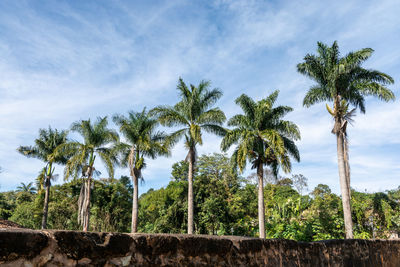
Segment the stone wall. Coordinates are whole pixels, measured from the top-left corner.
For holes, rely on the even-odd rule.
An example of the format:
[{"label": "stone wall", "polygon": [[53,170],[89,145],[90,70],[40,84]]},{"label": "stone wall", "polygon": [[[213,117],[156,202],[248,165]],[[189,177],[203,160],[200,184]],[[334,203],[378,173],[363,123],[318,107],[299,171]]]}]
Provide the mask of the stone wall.
[{"label": "stone wall", "polygon": [[76,231],[38,231],[19,229],[15,230],[0,230],[0,266],[7,266],[358,266],[400,266],[400,240],[333,240],[318,242],[298,242],[287,240],[264,240],[256,238],[235,237],[229,236],[220,237],[214,236],[192,235],[141,234],[96,233],[92,232],[87,233]]}]

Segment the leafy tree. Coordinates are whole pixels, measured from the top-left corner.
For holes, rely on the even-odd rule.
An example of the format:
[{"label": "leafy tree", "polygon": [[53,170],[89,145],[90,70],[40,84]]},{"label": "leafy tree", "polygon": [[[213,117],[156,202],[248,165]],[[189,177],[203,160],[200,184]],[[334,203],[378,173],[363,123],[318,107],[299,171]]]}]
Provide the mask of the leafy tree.
[{"label": "leafy tree", "polygon": [[203,234],[232,234],[233,228],[232,223],[235,219],[230,212],[230,204],[233,200],[233,196],[239,188],[240,178],[235,170],[231,168],[229,158],[225,155],[215,153],[211,155],[203,155],[198,159],[197,166],[197,175],[194,183],[195,191],[195,207],[197,216],[196,223],[198,231]]},{"label": "leafy tree", "polygon": [[189,165],[187,161],[181,161],[176,163],[175,162],[172,166],[172,170],[171,173],[172,177],[171,178],[176,181],[187,181]]},{"label": "leafy tree", "polygon": [[226,152],[233,144],[237,144],[232,156],[232,161],[235,166],[239,167],[240,171],[244,170],[247,160],[251,162],[252,168],[257,170],[258,180],[258,201],[259,233],[261,238],[265,238],[265,217],[263,193],[263,169],[265,165],[270,166],[277,176],[280,165],[285,172],[289,172],[291,168],[290,156],[299,162],[300,158],[299,152],[294,141],[300,139],[300,133],[298,128],[293,122],[281,120],[287,113],[292,111],[292,107],[284,106],[273,107],[278,96],[279,91],[275,91],[266,98],[256,102],[245,94],[236,99],[236,103],[242,108],[244,114],[239,114],[234,116],[228,121],[228,125],[236,128],[228,131],[221,144],[221,149]]},{"label": "leafy tree", "polygon": [[118,163],[115,150],[109,146],[119,141],[118,133],[113,130],[107,128],[108,122],[106,117],[99,118],[93,124],[90,120],[82,120],[72,124],[71,130],[80,134],[83,138],[83,142],[75,141],[71,141],[61,145],[57,149],[58,154],[69,157],[64,172],[65,179],[71,177],[76,178],[80,175],[85,182],[82,183],[81,191],[78,201],[78,221],[82,226],[84,231],[89,231],[90,213],[91,189],[93,175],[97,172],[94,165],[96,156],[99,156],[107,170],[110,177],[114,177],[114,164]]},{"label": "leafy tree", "polygon": [[171,181],[166,188],[162,188],[158,190],[150,189],[148,192],[141,195],[139,203],[140,208],[139,211],[139,227],[140,231],[150,233],[184,233],[187,228],[187,223],[185,219],[187,216],[187,181],[175,182],[177,181]]},{"label": "leafy tree", "polygon": [[5,219],[7,219],[12,215],[13,211],[14,210],[12,205],[6,200],[5,196],[1,193],[0,194],[0,218]]},{"label": "leafy tree", "polygon": [[196,160],[196,146],[203,144],[202,135],[203,131],[216,134],[222,136],[225,134],[225,129],[221,126],[226,119],[224,113],[218,108],[211,108],[222,95],[222,92],[218,89],[209,90],[210,82],[203,81],[197,86],[191,85],[188,87],[180,77],[177,88],[182,99],[174,106],[159,106],[153,109],[152,113],[157,115],[160,122],[163,126],[172,127],[181,127],[171,135],[169,139],[171,143],[175,143],[183,137],[185,138],[185,147],[189,150],[186,159],[189,163],[188,176],[188,234],[193,234],[193,229],[194,225],[193,220],[194,209],[193,204],[193,176]]},{"label": "leafy tree", "polygon": [[24,201],[26,202],[19,203],[14,210],[12,216],[8,219],[19,224],[25,227],[33,229],[36,229],[40,227],[40,216],[38,216],[38,211],[34,202],[30,201]]},{"label": "leafy tree", "polygon": [[137,232],[138,208],[138,180],[143,178],[142,173],[142,169],[146,167],[145,158],[146,157],[153,159],[160,155],[168,155],[169,149],[164,143],[166,136],[165,132],[157,131],[155,130],[158,125],[158,121],[147,113],[145,108],[142,112],[129,112],[128,117],[117,115],[113,117],[114,122],[119,126],[119,130],[125,138],[127,143],[119,143],[118,148],[122,156],[121,162],[124,167],[129,167],[131,177],[134,185],[132,215],[131,230],[132,234]]},{"label": "leafy tree", "polygon": [[80,193],[80,189],[84,181],[81,179],[76,179],[69,182],[67,182],[61,185],[54,185],[51,190],[51,197],[53,200],[49,205],[49,219],[48,224],[54,229],[79,230],[80,226],[77,219],[78,215],[78,207],[76,206]]},{"label": "leafy tree", "polygon": [[[327,109],[334,119],[334,125],[332,133],[336,135],[339,174],[342,197],[345,224],[346,238],[353,238],[353,232],[350,201],[351,200],[350,187],[350,171],[348,157],[347,126],[349,122],[351,123],[355,111],[358,107],[362,113],[365,113],[365,96],[375,96],[382,100],[387,102],[395,99],[394,93],[385,86],[394,83],[393,78],[386,74],[376,70],[366,69],[361,66],[372,54],[373,50],[370,48],[366,48],[353,52],[349,53],[343,57],[340,56],[339,49],[336,40],[331,47],[318,41],[317,55],[306,54],[303,62],[297,65],[298,72],[305,75],[317,83],[310,88],[303,100],[303,105],[307,107],[320,102],[333,102],[333,109],[327,104]],[[350,103],[355,109],[349,110]]]},{"label": "leafy tree", "polygon": [[240,187],[233,196],[232,201],[229,202],[230,215],[233,219],[231,226],[233,230],[231,234],[233,235],[252,236],[256,236],[258,231],[257,222],[257,194],[256,185],[244,182],[243,186]]},{"label": "leafy tree", "polygon": [[39,129],[39,137],[35,141],[35,146],[21,146],[17,149],[20,153],[28,157],[31,157],[39,159],[46,163],[46,165],[40,173],[38,179],[38,191],[45,187],[45,195],[43,207],[43,213],[42,222],[41,226],[43,230],[47,228],[48,207],[50,192],[51,180],[55,178],[54,172],[55,168],[53,166],[54,163],[60,164],[64,164],[67,162],[67,158],[63,155],[56,155],[55,151],[58,146],[67,142],[67,132],[63,131],[53,130],[50,126],[48,130],[44,129]]},{"label": "leafy tree", "polygon": [[291,178],[284,178],[281,183],[273,184],[267,184],[264,192],[264,196],[266,201],[266,224],[267,236],[273,238],[281,238],[305,241],[311,241],[313,237],[312,227],[312,223],[304,218],[304,214],[310,206],[311,200],[309,197],[301,196],[297,191],[292,188]]},{"label": "leafy tree", "polygon": [[314,198],[310,206],[309,211],[305,215],[307,220],[312,223],[313,233],[313,240],[317,240],[336,239],[344,237],[343,228],[344,221],[343,220],[343,212],[342,205],[340,205],[340,199],[337,195],[333,194],[329,186],[322,184],[318,184],[310,194]]},{"label": "leafy tree", "polygon": [[131,219],[129,212],[125,212],[132,207],[132,184],[129,179],[129,177],[123,176],[119,180],[113,179],[102,179],[99,181],[95,181],[94,189],[93,206],[92,212],[93,216],[93,226],[95,231],[120,232],[128,232],[130,227],[129,226]]}]

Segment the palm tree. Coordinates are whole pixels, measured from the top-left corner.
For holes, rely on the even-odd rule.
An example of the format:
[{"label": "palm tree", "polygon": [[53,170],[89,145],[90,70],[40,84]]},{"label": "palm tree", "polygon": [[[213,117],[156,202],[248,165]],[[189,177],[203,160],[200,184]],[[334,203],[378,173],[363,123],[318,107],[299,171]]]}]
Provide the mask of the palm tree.
[{"label": "palm tree", "polygon": [[97,155],[102,160],[107,170],[110,177],[114,177],[114,166],[117,162],[117,158],[114,149],[110,146],[119,140],[118,134],[113,130],[107,128],[108,122],[106,117],[102,118],[98,118],[93,124],[90,120],[83,120],[73,123],[71,127],[71,130],[80,134],[83,138],[83,142],[75,141],[71,141],[58,147],[57,152],[62,155],[66,155],[69,159],[64,170],[64,178],[67,179],[70,177],[77,178],[80,174],[83,180],[83,181],[78,202],[78,208],[79,212],[78,217],[78,221],[82,226],[84,231],[89,231],[90,213],[91,189],[92,180],[94,174],[98,173],[94,165],[96,157]]},{"label": "palm tree", "polygon": [[145,158],[146,157],[153,159],[160,155],[168,155],[169,149],[164,143],[166,136],[164,132],[156,132],[155,130],[159,123],[155,118],[149,115],[145,108],[140,112],[129,112],[127,117],[120,115],[115,115],[112,120],[119,126],[119,130],[126,139],[126,143],[118,143],[118,149],[122,156],[121,165],[125,167],[129,167],[130,173],[134,186],[133,197],[132,216],[131,233],[137,233],[138,209],[138,180],[143,178],[142,173],[142,169],[146,167]]},{"label": "palm tree", "polygon": [[36,192],[36,188],[34,187],[32,182],[28,183],[30,184],[26,184],[22,182],[21,181],[21,185],[17,187],[17,192],[23,192],[31,194],[35,194]]},{"label": "palm tree", "polygon": [[58,131],[57,129],[53,130],[50,126],[48,130],[44,129],[39,129],[39,137],[35,141],[35,146],[20,146],[17,150],[22,154],[28,157],[31,157],[39,159],[46,163],[46,165],[42,171],[39,176],[39,184],[41,187],[37,189],[45,188],[45,194],[43,212],[42,223],[41,228],[46,230],[47,226],[48,208],[50,193],[51,180],[55,177],[53,174],[55,169],[53,166],[54,163],[59,164],[65,164],[67,161],[67,157],[60,155],[56,155],[55,151],[58,146],[65,143],[67,140],[67,131]]},{"label": "palm tree", "polygon": [[277,176],[280,166],[286,172],[291,172],[291,164],[290,157],[294,158],[298,162],[300,159],[299,152],[294,141],[300,139],[300,133],[298,128],[293,122],[282,120],[287,113],[292,111],[292,107],[284,106],[273,107],[280,91],[275,91],[266,98],[256,102],[248,96],[243,94],[234,101],[241,107],[244,113],[233,116],[228,122],[228,126],[233,126],[234,128],[228,131],[221,143],[221,149],[226,152],[233,144],[237,144],[231,159],[234,167],[238,167],[242,173],[245,168],[248,160],[252,165],[252,169],[256,169],[258,178],[258,206],[259,228],[259,234],[261,238],[265,238],[265,218],[263,190],[263,169],[265,165],[271,167],[275,176]]},{"label": "palm tree", "polygon": [[[354,52],[349,53],[343,57],[340,56],[339,49],[336,40],[330,48],[325,44],[318,42],[317,55],[306,54],[303,62],[297,65],[298,72],[312,79],[316,84],[309,89],[303,101],[303,105],[307,107],[320,102],[332,102],[333,107],[326,105],[328,111],[332,116],[334,120],[334,125],[332,133],[336,135],[337,145],[338,165],[345,226],[346,238],[353,238],[352,222],[350,200],[350,175],[348,159],[347,136],[347,126],[356,109],[360,109],[361,113],[365,113],[365,96],[375,96],[382,100],[387,102],[395,99],[394,93],[384,86],[395,83],[393,78],[386,74],[375,70],[362,68],[362,63],[366,61],[373,53],[373,49],[369,48],[365,48]],[[350,103],[354,108],[353,110],[349,110]]]},{"label": "palm tree", "polygon": [[193,85],[187,86],[180,77],[177,87],[181,100],[173,106],[158,106],[150,112],[157,115],[160,122],[163,126],[174,127],[181,127],[169,136],[169,142],[174,143],[184,137],[185,143],[185,147],[189,150],[185,160],[189,162],[188,183],[188,234],[193,234],[193,176],[196,160],[196,146],[203,144],[202,131],[216,134],[222,136],[225,134],[225,129],[221,126],[226,119],[225,114],[218,108],[211,108],[222,95],[222,92],[215,88],[209,91],[210,82],[206,81],[202,81],[197,87]]}]

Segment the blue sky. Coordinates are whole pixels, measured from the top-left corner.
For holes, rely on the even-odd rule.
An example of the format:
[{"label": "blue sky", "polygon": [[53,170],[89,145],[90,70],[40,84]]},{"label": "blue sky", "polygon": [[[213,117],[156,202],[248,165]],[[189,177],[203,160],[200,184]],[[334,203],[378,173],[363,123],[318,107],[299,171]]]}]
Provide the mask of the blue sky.
[{"label": "blue sky", "polygon": [[[330,44],[337,39],[342,54],[369,46],[376,51],[364,66],[389,73],[397,83],[390,87],[399,98],[398,83],[400,79],[400,0],[367,1],[143,1],[11,1],[0,1],[0,165],[4,171],[0,175],[0,191],[12,190],[21,182],[32,182],[43,165],[39,160],[26,158],[15,151],[19,145],[30,145],[37,136],[39,128],[53,127],[67,130],[73,121],[135,110],[139,111],[145,106],[151,108],[160,104],[173,104],[177,101],[176,84],[180,76],[188,83],[198,84],[201,79],[212,80],[212,86],[222,89],[225,94],[218,103],[229,118],[240,111],[233,100],[244,92],[258,100],[276,89],[280,90],[279,104],[292,106],[295,110],[287,118],[300,125],[302,140],[298,142],[302,161],[293,165],[293,174],[300,173],[308,177],[310,189],[320,183],[328,184],[335,192],[339,192],[335,137],[330,133],[332,121],[323,104],[306,109],[301,106],[302,98],[312,82],[296,72],[296,66],[307,53],[315,53],[317,40]],[[396,188],[400,185],[400,102],[384,103],[368,97],[366,114],[357,114],[354,126],[349,128],[352,186],[359,190],[377,191]],[[171,165],[175,162],[184,159],[186,154],[183,145],[179,144],[174,149],[171,157],[148,162],[148,167],[144,172],[145,184],[141,186],[140,192],[168,185]],[[204,145],[198,149],[199,153],[219,152],[220,138],[206,135]],[[128,174],[128,170],[118,169],[117,176]],[[62,167],[55,170],[62,175]]]}]

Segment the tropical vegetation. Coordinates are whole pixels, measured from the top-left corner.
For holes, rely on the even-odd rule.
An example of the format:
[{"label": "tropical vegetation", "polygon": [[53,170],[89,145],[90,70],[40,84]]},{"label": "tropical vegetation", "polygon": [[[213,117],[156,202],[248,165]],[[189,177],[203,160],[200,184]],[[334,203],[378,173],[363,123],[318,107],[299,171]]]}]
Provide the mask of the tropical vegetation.
[{"label": "tropical vegetation", "polygon": [[[112,117],[116,130],[110,124],[107,116],[74,122],[69,130],[41,129],[32,146],[21,146],[16,150],[25,156],[41,160],[45,166],[39,169],[35,187],[34,182],[21,183],[15,191],[0,192],[0,218],[8,219],[32,229],[42,228],[93,231],[168,233],[257,236],[263,238],[282,238],[305,241],[340,238],[387,238],[398,235],[400,230],[400,188],[377,193],[359,192],[350,187],[350,164],[347,126],[354,120],[357,109],[365,113],[366,97],[374,96],[386,102],[395,99],[395,94],[386,87],[394,82],[390,76],[377,70],[363,68],[362,64],[371,56],[373,49],[366,48],[341,56],[336,41],[331,47],[319,42],[316,55],[307,54],[303,62],[297,65],[297,71],[316,82],[305,94],[303,105],[308,107],[320,102],[331,102],[326,107],[334,122],[332,133],[336,136],[341,196],[335,195],[327,185],[319,184],[308,192],[308,179],[303,174],[291,174],[293,161],[300,162],[300,153],[296,142],[300,140],[299,126],[285,118],[294,109],[277,104],[279,91],[274,91],[258,101],[243,93],[235,102],[243,112],[230,117],[225,128],[226,115],[216,105],[223,95],[220,89],[211,87],[210,81],[202,81],[197,85],[187,84],[180,78],[177,85],[178,99],[174,106],[161,105],[151,109],[143,108],[141,112],[130,111],[125,115],[117,114]],[[168,185],[159,189],[151,189],[139,196],[139,181],[144,181],[144,171],[151,159],[172,155],[172,149],[182,138],[187,152],[186,159],[180,158],[171,167],[171,174]],[[221,153],[198,155],[197,148],[203,144],[204,134],[212,134],[221,138]],[[60,165],[64,167],[64,183],[51,185],[57,175],[54,169]],[[255,173],[244,176],[247,163]],[[115,168],[121,168],[123,175],[115,179]],[[100,163],[108,173],[100,174]],[[232,150],[232,155],[224,154]]]},{"label": "tropical vegetation", "polygon": [[[257,181],[251,178],[242,176],[231,167],[231,159],[225,154],[208,154],[199,156],[194,174],[194,234],[237,235],[255,237],[259,236],[258,219]],[[311,241],[329,239],[339,239],[345,237],[344,229],[343,210],[340,197],[331,191],[327,185],[320,184],[301,195],[297,189],[299,185],[294,176],[299,174],[275,177],[268,171],[264,171],[265,230],[267,238],[281,238],[304,241]],[[188,162],[180,161],[173,164],[169,181],[168,185],[157,190],[151,189],[139,196],[138,232],[153,233],[187,233],[187,182]],[[352,214],[355,238],[388,238],[400,232],[400,188],[376,193],[361,192],[352,189]],[[116,179],[94,179],[93,184],[90,231],[130,232],[133,187],[131,179],[126,175]],[[50,195],[48,228],[75,230],[81,229],[77,219],[77,203],[83,179],[77,179],[51,186]],[[41,216],[44,198],[40,194],[12,191],[0,193],[0,216],[30,228],[37,229],[41,228]]]}]

